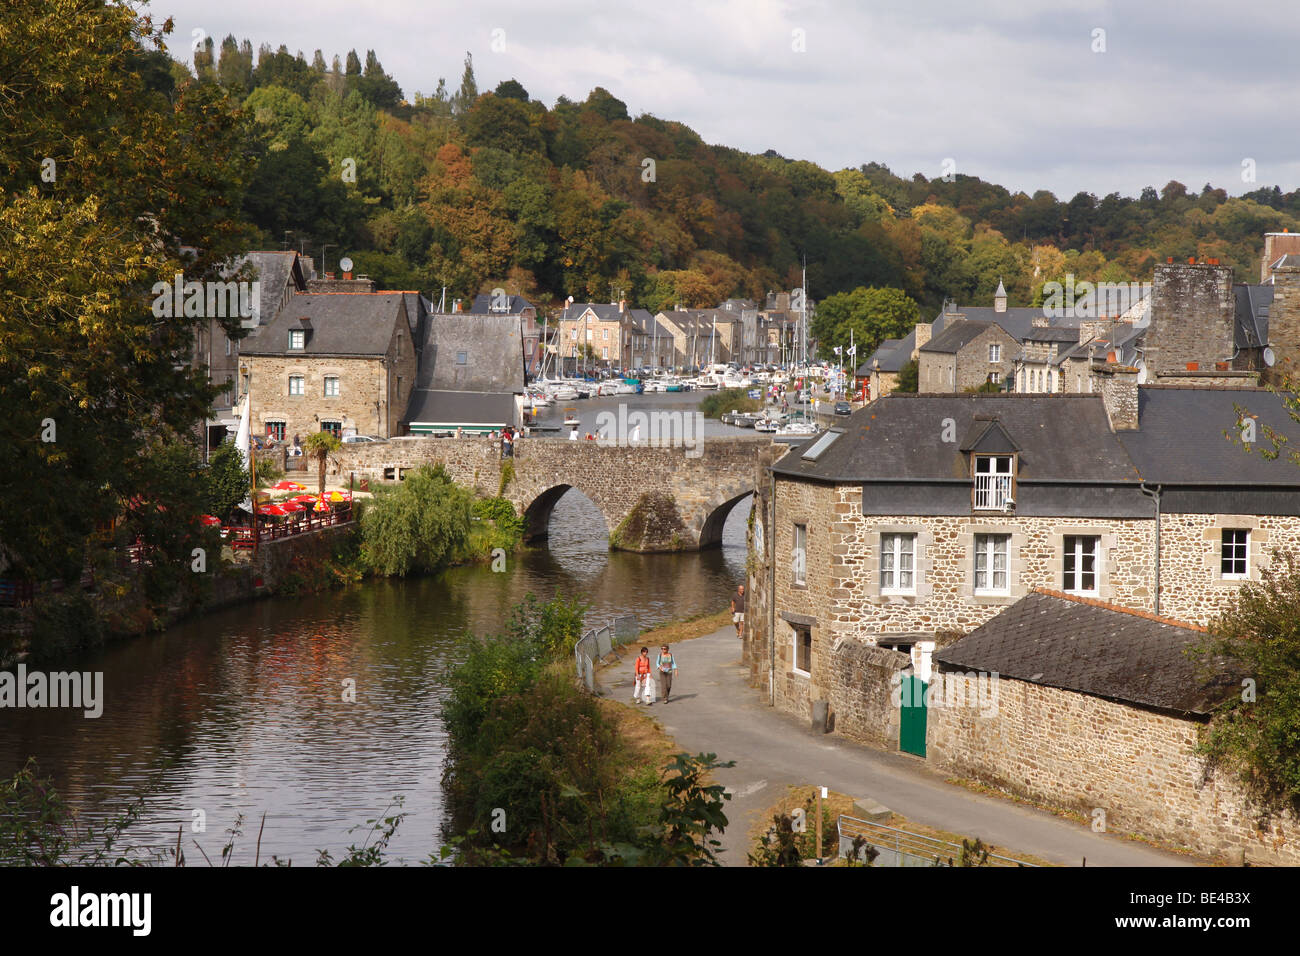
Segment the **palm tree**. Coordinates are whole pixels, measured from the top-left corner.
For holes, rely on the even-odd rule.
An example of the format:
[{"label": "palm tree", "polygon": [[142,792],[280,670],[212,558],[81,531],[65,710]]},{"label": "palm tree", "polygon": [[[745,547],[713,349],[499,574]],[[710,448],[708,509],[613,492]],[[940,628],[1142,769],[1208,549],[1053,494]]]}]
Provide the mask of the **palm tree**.
[{"label": "palm tree", "polygon": [[329,432],[321,431],[308,436],[304,444],[305,455],[316,459],[319,467],[319,479],[318,494],[323,498],[325,487],[325,473],[328,458],[342,447],[339,439]]}]

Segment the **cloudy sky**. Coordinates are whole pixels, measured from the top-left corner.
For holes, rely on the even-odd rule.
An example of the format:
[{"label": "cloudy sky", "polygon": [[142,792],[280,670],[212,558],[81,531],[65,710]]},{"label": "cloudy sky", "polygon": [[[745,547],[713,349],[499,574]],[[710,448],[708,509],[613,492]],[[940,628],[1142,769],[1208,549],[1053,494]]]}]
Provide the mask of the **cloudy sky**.
[{"label": "cloudy sky", "polygon": [[549,0],[545,2],[389,0],[278,0],[152,0],[146,8],[157,18],[174,17],[173,54],[186,59],[194,30],[300,50],[331,55],[373,49],[407,95],[433,92],[440,76],[456,89],[466,51],[472,54],[480,92],[512,77],[549,106],[560,94],[579,101],[595,86],[603,86],[628,104],[629,111],[684,122],[711,143],[808,159],[832,170],[877,160],[901,175],[942,175],[949,159],[957,171],[1028,192],[1045,187],[1065,199],[1080,191],[1129,194],[1176,179],[1197,190],[1207,181],[1236,195],[1263,185],[1300,186],[1300,149],[1294,57],[1300,38],[1294,0],[1259,0],[1239,6],[1204,0],[899,0],[885,3],[844,0]]}]

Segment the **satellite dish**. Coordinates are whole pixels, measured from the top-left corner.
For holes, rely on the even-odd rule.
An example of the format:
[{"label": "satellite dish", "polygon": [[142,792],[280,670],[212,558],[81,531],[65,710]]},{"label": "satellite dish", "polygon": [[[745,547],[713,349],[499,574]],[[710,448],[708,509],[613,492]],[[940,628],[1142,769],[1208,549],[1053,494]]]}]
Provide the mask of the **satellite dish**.
[{"label": "satellite dish", "polygon": [[1263,360],[1266,367],[1272,367],[1276,361],[1276,354],[1271,347],[1266,347],[1263,352]]},{"label": "satellite dish", "polygon": [[351,259],[347,257],[343,257],[339,262],[340,269],[345,272],[349,272],[352,271],[353,263]]},{"label": "satellite dish", "polygon": [[1138,384],[1145,384],[1148,379],[1148,371],[1144,360],[1138,360],[1135,367],[1138,369],[1138,373],[1137,380]]}]

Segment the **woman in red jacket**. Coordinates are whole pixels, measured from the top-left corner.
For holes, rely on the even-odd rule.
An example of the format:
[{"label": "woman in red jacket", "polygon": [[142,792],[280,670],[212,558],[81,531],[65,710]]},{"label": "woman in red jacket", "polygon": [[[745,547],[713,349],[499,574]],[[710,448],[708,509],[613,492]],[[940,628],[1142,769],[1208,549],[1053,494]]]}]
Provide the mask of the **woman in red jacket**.
[{"label": "woman in red jacket", "polygon": [[640,700],[648,704],[652,702],[652,692],[650,682],[651,665],[649,660],[647,647],[642,647],[639,655],[635,662],[635,686],[633,699],[634,703]]}]

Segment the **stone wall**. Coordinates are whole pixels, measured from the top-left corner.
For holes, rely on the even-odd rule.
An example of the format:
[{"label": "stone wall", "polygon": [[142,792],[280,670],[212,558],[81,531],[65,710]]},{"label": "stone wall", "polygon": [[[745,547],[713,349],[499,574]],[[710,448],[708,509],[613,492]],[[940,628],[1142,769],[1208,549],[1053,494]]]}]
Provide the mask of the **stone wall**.
[{"label": "stone wall", "polygon": [[1156,375],[1186,370],[1187,363],[1197,362],[1202,368],[1214,369],[1214,363],[1228,361],[1234,353],[1234,321],[1235,301],[1232,285],[1232,271],[1229,267],[1200,264],[1162,264],[1155,266],[1150,327],[1145,334],[1147,367]]},{"label": "stone wall", "polygon": [[947,393],[957,391],[955,387],[957,359],[956,354],[926,351],[922,350],[918,354],[918,393]]},{"label": "stone wall", "polygon": [[1293,379],[1300,377],[1300,266],[1289,265],[1273,272],[1273,298],[1269,310],[1269,322],[1268,339],[1276,354],[1275,366],[1266,372],[1266,379],[1273,384],[1281,384],[1284,376]]},{"label": "stone wall", "polygon": [[[956,385],[937,390],[959,392],[982,385],[989,380],[990,373],[997,373],[1001,383],[1014,375],[1014,357],[1021,349],[1016,340],[997,324],[992,324],[977,337],[961,347],[956,356]],[[989,349],[990,345],[999,345],[1000,355],[998,362],[989,362]]]},{"label": "stone wall", "polygon": [[1074,692],[1012,680],[998,682],[996,713],[969,707],[932,707],[927,712],[927,760],[938,772],[974,779],[1020,796],[1081,813],[1091,822],[1102,818],[1108,831],[1135,834],[1233,861],[1244,851],[1247,862],[1300,865],[1300,827],[1291,817],[1275,820],[1266,832],[1260,832],[1245,800],[1231,781],[1218,774],[1208,774],[1194,751],[1200,724],[1193,720],[1162,714]]},{"label": "stone wall", "polygon": [[[499,442],[480,437],[448,438],[409,437],[381,443],[344,446],[330,472],[346,480],[350,474],[373,481],[398,480],[405,471],[427,464],[443,464],[454,481],[489,497],[500,493],[503,463],[509,461],[514,472],[503,493],[527,520],[530,538],[543,537],[551,510],[567,488],[577,488],[603,513],[609,534],[617,530],[647,491],[666,494],[673,500],[683,530],[675,540],[641,540],[637,551],[688,550],[720,544],[723,523],[732,506],[754,491],[755,466],[770,464],[786,450],[765,438],[702,438],[695,449],[644,444],[609,447],[590,441],[527,437],[516,442],[514,459],[501,459]],[[669,515],[656,526],[677,527]]]}]

